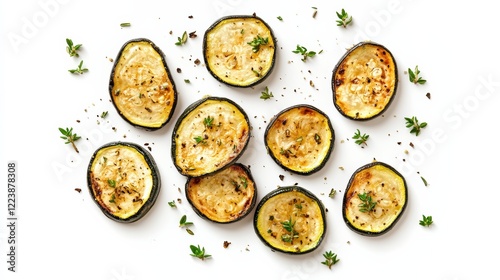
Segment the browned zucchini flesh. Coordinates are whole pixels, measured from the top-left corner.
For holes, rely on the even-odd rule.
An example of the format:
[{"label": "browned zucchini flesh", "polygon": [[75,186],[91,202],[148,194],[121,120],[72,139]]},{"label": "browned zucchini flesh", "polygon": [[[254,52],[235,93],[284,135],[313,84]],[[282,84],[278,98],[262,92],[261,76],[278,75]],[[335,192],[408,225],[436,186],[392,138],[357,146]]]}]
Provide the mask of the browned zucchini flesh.
[{"label": "browned zucchini flesh", "polygon": [[109,89],[110,94],[113,104],[121,117],[134,126],[141,127],[151,130],[155,130],[164,126],[171,118],[175,109],[177,101],[177,92],[163,53],[153,42],[147,39],[142,38],[127,41],[121,49],[114,63],[110,78]]},{"label": "browned zucchini flesh", "polygon": [[197,214],[203,218],[218,223],[230,223],[238,221],[247,216],[256,204],[257,189],[249,168],[239,163],[236,163],[224,169],[202,177],[191,177],[187,180],[186,187],[186,195],[189,202]]},{"label": "browned zucchini flesh", "polygon": [[299,174],[306,175],[310,175],[320,170],[326,163],[332,152],[334,145],[335,134],[329,118],[326,114],[311,105],[302,104],[290,107],[280,112],[272,119],[265,131],[265,145],[269,154],[277,164],[286,170]]},{"label": "browned zucchini flesh", "polygon": [[127,223],[135,222],[145,216],[154,205],[161,187],[160,176],[157,166],[152,156],[147,150],[136,144],[125,142],[114,142],[104,145],[96,150],[91,159],[88,168],[87,175],[87,179],[89,190],[94,200],[98,206],[107,217],[115,221]]},{"label": "browned zucchini flesh", "polygon": [[228,85],[238,87],[249,87],[259,83],[269,76],[273,69],[276,57],[276,40],[271,29],[267,23],[257,16],[244,16],[229,16],[221,18],[209,27],[204,36],[203,49],[205,63],[209,72],[219,81]]},{"label": "browned zucchini flesh", "polygon": [[382,45],[371,42],[361,42],[350,49],[346,53],[335,67],[332,80],[333,96],[334,104],[340,114],[350,119],[357,120],[368,120],[377,117],[385,111],[393,100],[397,90],[398,78],[396,63],[394,58],[390,51]]},{"label": "browned zucchini flesh", "polygon": [[374,162],[363,166],[354,172],[348,184],[344,195],[342,212],[344,219],[349,228],[358,233],[369,236],[378,236],[390,231],[401,217],[406,208],[408,197],[406,182],[404,178],[399,172],[389,165],[382,162]]},{"label": "browned zucchini flesh", "polygon": [[290,186],[288,187],[280,187],[268,193],[259,203],[256,208],[254,219],[254,229],[260,240],[267,246],[273,250],[289,254],[303,254],[311,252],[318,248],[323,240],[326,233],[327,225],[324,206],[320,200],[311,192],[300,186]]},{"label": "browned zucchini flesh", "polygon": [[201,176],[215,172],[222,169],[235,162],[242,154],[248,145],[250,138],[250,123],[248,117],[243,109],[232,100],[222,97],[205,97],[188,106],[178,119],[174,127],[172,138],[172,158],[175,166],[180,173],[186,176],[193,177]]}]

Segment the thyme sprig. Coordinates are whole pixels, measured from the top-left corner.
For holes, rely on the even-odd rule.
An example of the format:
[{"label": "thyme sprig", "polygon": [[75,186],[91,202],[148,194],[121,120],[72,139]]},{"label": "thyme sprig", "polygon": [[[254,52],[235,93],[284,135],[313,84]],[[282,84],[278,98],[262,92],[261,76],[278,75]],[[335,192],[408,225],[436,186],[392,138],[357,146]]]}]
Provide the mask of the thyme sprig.
[{"label": "thyme sprig", "polygon": [[408,70],[409,78],[410,82],[411,82],[415,84],[425,84],[426,82],[427,81],[420,76],[420,71],[418,68],[418,64],[413,71],[409,67]]},{"label": "thyme sprig", "polygon": [[268,37],[264,38],[259,35],[258,35],[251,41],[246,43],[249,44],[251,47],[252,45],[252,51],[255,53],[259,51],[261,45],[267,45],[269,41],[269,39]]},{"label": "thyme sprig", "polygon": [[335,22],[337,22],[337,26],[341,26],[345,28],[347,27],[347,25],[351,24],[353,19],[352,20],[352,16],[349,16],[345,9],[342,9],[340,13],[338,12],[336,12],[338,18],[340,18]]},{"label": "thyme sprig", "polygon": [[73,128],[69,128],[63,129],[64,128],[59,128],[60,133],[61,131],[62,136],[59,137],[64,140],[65,140],[65,144],[71,144],[74,149],[78,154],[79,152],[79,151],[76,146],[75,142],[81,138],[80,136],[79,136],[75,133],[73,133]]},{"label": "thyme sprig", "polygon": [[314,51],[308,51],[306,47],[299,45],[297,45],[295,50],[291,52],[302,55],[302,59],[301,59],[304,63],[310,56],[311,58],[314,57],[317,53]]},{"label": "thyme sprig", "polygon": [[194,246],[195,245],[190,245],[191,252],[193,253],[189,254],[194,257],[198,258],[202,260],[204,260],[211,257],[211,255],[206,253],[205,248],[203,247],[200,248],[200,245]]},{"label": "thyme sprig", "polygon": [[362,202],[363,203],[359,204],[359,211],[364,213],[369,212],[373,210],[377,203],[375,200],[374,202],[370,194],[371,193],[361,193],[357,195],[359,196],[358,197]]},{"label": "thyme sprig", "polygon": [[66,45],[66,50],[70,57],[77,57],[79,56],[78,52],[82,45],[83,44],[77,44],[75,45],[72,40],[72,39],[67,38],[66,40],[67,46]]},{"label": "thyme sprig", "polygon": [[419,122],[416,116],[414,116],[410,118],[409,117],[405,117],[406,122],[406,126],[407,128],[411,128],[410,133],[412,133],[416,135],[417,137],[420,133],[422,128],[424,128],[428,125],[427,124],[426,122]]},{"label": "thyme sprig", "polygon": [[336,254],[331,251],[326,251],[323,255],[323,256],[325,259],[325,261],[321,262],[321,263],[325,265],[330,269],[331,269],[331,267],[337,263],[340,259],[338,259]]},{"label": "thyme sprig", "polygon": [[266,100],[271,98],[274,97],[272,91],[271,93],[266,85],[264,92],[263,90],[261,93],[260,99]]},{"label": "thyme sprig", "polygon": [[83,68],[83,60],[81,60],[78,66],[76,67],[78,68],[73,69],[69,69],[68,71],[73,74],[82,74],[89,71],[88,70],[87,68]]},{"label": "thyme sprig", "polygon": [[353,139],[354,139],[356,144],[360,145],[364,145],[367,146],[367,141],[369,137],[369,135],[365,134],[361,134],[360,130],[358,128],[357,130],[352,138]]}]

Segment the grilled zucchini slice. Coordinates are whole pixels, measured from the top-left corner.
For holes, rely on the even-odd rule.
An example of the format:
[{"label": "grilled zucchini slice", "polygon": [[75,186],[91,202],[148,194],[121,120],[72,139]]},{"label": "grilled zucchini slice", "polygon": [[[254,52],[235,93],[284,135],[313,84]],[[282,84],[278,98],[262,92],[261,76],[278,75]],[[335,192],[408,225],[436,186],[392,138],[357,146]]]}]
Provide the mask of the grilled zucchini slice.
[{"label": "grilled zucchini slice", "polygon": [[251,87],[261,82],[269,76],[274,66],[276,57],[276,40],[272,30],[266,22],[257,16],[252,16],[243,15],[239,16],[230,16],[224,17],[218,20],[209,27],[205,33],[203,43],[203,52],[206,67],[213,77],[225,84],[237,87]]},{"label": "grilled zucchini slice", "polygon": [[277,164],[286,170],[303,175],[310,175],[320,170],[325,165],[329,158],[334,147],[335,133],[329,118],[326,114],[314,106],[305,104],[300,104],[285,109],[277,114],[271,121],[265,131],[265,145],[268,153]]},{"label": "grilled zucchini slice", "polygon": [[332,81],[333,95],[334,104],[340,114],[350,119],[357,120],[370,120],[380,115],[387,109],[397,93],[398,77],[396,62],[391,52],[386,48],[379,44],[371,42],[361,42],[356,45],[346,52],[334,69]]},{"label": "grilled zucchini slice", "polygon": [[214,173],[201,177],[192,177],[188,178],[185,189],[188,201],[198,215],[204,219],[218,223],[232,223],[240,220],[247,216],[254,207],[256,203],[257,189],[249,168],[239,163],[235,163],[224,169]]},{"label": "grilled zucchini slice", "polygon": [[157,130],[164,126],[171,118],[174,112],[177,102],[177,91],[174,82],[172,78],[163,53],[152,41],[144,38],[139,38],[128,41],[123,45],[116,58],[111,73],[109,85],[109,92],[114,106],[122,118],[132,125],[150,130]]},{"label": "grilled zucchini slice", "polygon": [[323,240],[327,229],[327,223],[324,206],[320,200],[311,192],[300,186],[288,186],[286,187],[280,187],[270,192],[262,198],[256,208],[254,219],[254,229],[260,240],[274,251],[277,251],[289,254],[303,254],[311,252],[318,248]]},{"label": "grilled zucchini slice", "polygon": [[180,173],[186,176],[195,177],[206,175],[220,170],[237,161],[245,150],[250,140],[250,122],[246,113],[240,106],[230,99],[222,97],[206,97],[195,102],[186,108],[175,124],[172,136],[172,158],[175,166]]},{"label": "grilled zucchini slice", "polygon": [[378,236],[384,234],[394,227],[397,222],[401,217],[407,205],[408,195],[406,182],[403,176],[396,170],[388,164],[381,162],[372,162],[361,167],[354,172],[348,184],[344,194],[342,211],[344,220],[350,229],[360,234],[368,236]]},{"label": "grilled zucchini slice", "polygon": [[147,150],[136,144],[127,142],[113,142],[102,146],[96,150],[92,156],[88,167],[87,176],[87,181],[89,190],[95,202],[105,215],[109,218],[118,222],[129,223],[137,221],[146,215],[155,203],[161,188],[161,182],[159,172],[153,157]]}]

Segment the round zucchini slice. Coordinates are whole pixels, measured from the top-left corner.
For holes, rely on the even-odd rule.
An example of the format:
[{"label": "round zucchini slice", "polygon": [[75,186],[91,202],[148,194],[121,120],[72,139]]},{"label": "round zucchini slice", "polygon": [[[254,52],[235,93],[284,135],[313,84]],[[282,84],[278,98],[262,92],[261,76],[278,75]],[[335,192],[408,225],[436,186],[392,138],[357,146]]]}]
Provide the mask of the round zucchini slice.
[{"label": "round zucchini slice", "polygon": [[161,128],[171,119],[177,103],[177,91],[174,82],[172,78],[163,53],[152,41],[142,38],[129,40],[123,45],[116,58],[111,73],[109,85],[109,91],[113,105],[123,119],[134,126],[141,127],[150,130],[156,130]]},{"label": "round zucchini slice", "polygon": [[403,176],[396,170],[392,167],[382,162],[374,162],[363,166],[356,170],[350,179],[344,194],[342,211],[344,220],[350,229],[360,234],[368,236],[378,236],[390,231],[401,217],[407,205],[408,194],[406,182]]},{"label": "round zucchini slice", "polygon": [[315,107],[310,105],[301,104],[290,107],[277,114],[271,121],[267,127],[264,135],[266,148],[268,153],[277,164],[283,168],[294,173],[304,175],[309,175],[318,171],[324,166],[331,154],[334,146],[335,134],[329,118],[326,114]]},{"label": "round zucchini slice", "polygon": [[357,120],[369,120],[378,116],[386,110],[396,95],[398,81],[397,66],[394,58],[390,51],[382,45],[371,42],[361,42],[354,46],[346,52],[334,69],[332,78],[333,98],[334,104],[340,114],[350,119]]},{"label": "round zucchini slice", "polygon": [[205,97],[188,106],[178,119],[174,127],[172,138],[172,158],[175,166],[180,173],[186,176],[195,177],[206,175],[220,170],[237,161],[245,150],[250,140],[250,122],[246,113],[239,105],[229,99],[221,97]]},{"label": "round zucchini slice", "polygon": [[256,203],[257,189],[249,168],[239,163],[235,163],[224,169],[214,173],[201,177],[189,177],[185,186],[187,199],[197,214],[204,219],[218,223],[230,223],[238,221],[247,216],[253,209]]},{"label": "round zucchini slice", "polygon": [[105,215],[116,222],[130,223],[138,220],[145,216],[154,205],[160,191],[161,183],[159,172],[156,164],[152,156],[147,150],[136,144],[127,142],[113,142],[104,145],[97,149],[92,156],[88,167],[87,176],[87,181],[89,190],[95,202]]},{"label": "round zucchini slice", "polygon": [[297,186],[289,186],[287,187],[280,187],[268,193],[259,203],[256,208],[254,219],[254,228],[256,233],[262,242],[273,250],[290,254],[303,254],[311,252],[319,247],[326,233],[327,225],[324,206],[320,200],[312,193],[303,187]]},{"label": "round zucchini slice", "polygon": [[203,43],[203,51],[205,63],[208,70],[217,80],[228,85],[238,87],[251,87],[261,82],[270,75],[274,66],[276,57],[276,40],[271,29],[267,23],[257,16],[240,15],[242,16],[229,16],[221,18],[210,26],[205,33]]}]

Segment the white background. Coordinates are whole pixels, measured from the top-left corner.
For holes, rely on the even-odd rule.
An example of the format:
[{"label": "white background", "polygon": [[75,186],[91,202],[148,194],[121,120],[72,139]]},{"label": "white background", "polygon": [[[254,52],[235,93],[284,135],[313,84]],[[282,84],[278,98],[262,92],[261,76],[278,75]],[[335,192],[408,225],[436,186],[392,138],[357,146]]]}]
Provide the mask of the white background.
[{"label": "white background", "polygon": [[[212,279],[420,279],[452,280],[479,279],[495,275],[500,244],[496,230],[500,206],[498,200],[498,130],[496,119],[499,102],[500,78],[497,40],[499,21],[493,2],[484,0],[455,2],[386,0],[368,1],[248,1],[236,0],[176,1],[174,6],[168,1],[74,1],[39,0],[35,1],[2,1],[0,8],[0,158],[0,218],[0,279],[86,279],[105,280],[197,278]],[[211,223],[196,216],[184,197],[185,178],[174,168],[170,155],[172,127],[180,113],[190,104],[206,95],[225,96],[242,105],[249,116],[253,126],[251,144],[239,161],[250,166],[258,187],[259,199],[278,186],[298,184],[316,193],[327,207],[328,233],[320,248],[310,254],[295,256],[273,252],[257,239],[252,224],[253,214],[230,226]],[[163,50],[180,96],[172,121],[159,131],[151,132],[131,127],[119,117],[109,100],[108,83],[113,59],[125,41],[140,37],[149,38]],[[161,174],[162,188],[155,207],[139,223],[119,224],[105,217],[91,199],[86,183],[86,169],[91,155],[100,145],[118,140],[150,145]],[[245,89],[231,88],[216,81],[207,71],[203,63],[195,65],[196,58],[203,62],[202,43],[204,31],[221,16],[256,13],[270,25],[278,41],[277,61],[273,73],[261,85]],[[355,122],[342,117],[333,106],[331,84],[332,70],[347,48],[362,40],[370,40],[384,45],[394,54],[399,70],[399,86],[396,98],[383,116],[369,122]],[[300,103],[310,104],[328,113],[336,133],[334,150],[325,168],[310,176],[292,175],[279,168],[266,153],[263,141],[264,130],[271,117],[282,109]],[[352,172],[374,159],[388,163],[405,175],[409,190],[409,202],[403,217],[389,233],[377,238],[360,236],[347,228],[341,217],[342,196]],[[7,272],[7,164],[10,160],[17,162],[17,273]],[[79,155],[59,137],[58,127],[71,127],[83,138],[77,142]],[[417,138],[406,129],[404,118],[413,116],[429,124]],[[354,17],[353,24],[346,29],[335,26],[336,12],[343,8]],[[411,84],[405,70],[417,65],[427,82],[424,86]],[[204,246],[213,257],[204,261],[190,257],[190,244]],[[321,53],[303,63],[293,51],[298,44]],[[83,44],[79,58],[69,57],[65,51],[65,38]],[[331,270],[321,264],[323,252],[332,250],[340,260]],[[351,138],[357,129],[370,135],[367,148],[360,148]],[[183,214],[193,223],[193,237],[177,226]],[[197,37],[180,46],[174,44],[184,31],[196,31]],[[82,58],[89,72],[82,75],[71,75],[67,70],[75,67]],[[434,223],[429,229],[418,225],[422,215],[432,215]],[[260,100],[260,93],[267,86],[274,96],[271,100]],[[183,201],[175,210],[166,203],[179,198]],[[334,199],[327,196],[332,188],[338,191]],[[131,22],[131,28],[120,28],[121,22]],[[104,110],[109,112],[104,120],[98,117]],[[222,248],[224,240],[232,243],[227,249]],[[420,176],[430,184],[425,187]]]}]

